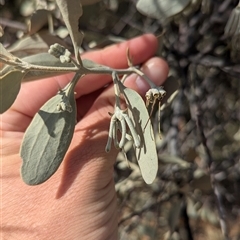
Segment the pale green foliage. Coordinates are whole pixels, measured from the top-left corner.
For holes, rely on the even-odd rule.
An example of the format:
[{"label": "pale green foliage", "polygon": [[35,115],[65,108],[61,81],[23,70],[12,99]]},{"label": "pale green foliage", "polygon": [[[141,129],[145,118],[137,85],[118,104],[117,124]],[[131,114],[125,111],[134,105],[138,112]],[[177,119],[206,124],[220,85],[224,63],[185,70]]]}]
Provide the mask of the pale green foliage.
[{"label": "pale green foliage", "polygon": [[43,40],[40,34],[37,33],[33,36],[27,36],[19,40],[18,40],[9,48],[8,49],[9,52],[19,57],[24,57],[29,55],[32,54],[40,52],[45,51],[49,48],[48,44],[44,41]]},{"label": "pale green foliage", "polygon": [[168,18],[173,16],[183,11],[186,7],[191,1],[192,0],[139,0],[137,3],[136,8],[137,6],[138,11],[147,16],[150,17],[158,19],[164,21]]},{"label": "pale green foliage", "polygon": [[16,98],[20,90],[21,82],[22,79],[25,73],[22,71],[16,70],[8,72],[5,76],[0,76],[0,88],[1,92],[0,105],[0,114],[1,114],[7,110],[12,105]]},{"label": "pale green foliage", "polygon": [[[36,69],[34,70],[28,69],[22,81],[26,82],[27,81],[37,80],[40,79],[44,78],[58,75],[64,73],[58,71],[60,70],[55,67],[61,68],[63,67],[70,68],[74,69],[74,64],[70,63],[61,63],[61,61],[48,53],[39,53],[27,57],[21,58],[21,61],[27,64],[31,64],[35,66],[45,66],[52,67],[56,69],[57,70],[53,71],[42,71],[41,69],[37,70]],[[3,76],[9,72],[14,71],[15,67],[11,65],[7,65],[3,68],[2,72]]]},{"label": "pale green foliage", "polygon": [[139,135],[140,141],[140,147],[134,147],[137,159],[144,181],[149,184],[153,182],[157,174],[158,168],[158,159],[154,137],[152,126],[151,124],[146,125],[149,118],[149,115],[143,100],[139,94],[133,90],[126,87],[120,83],[119,86],[125,97],[128,109],[128,113],[130,118],[134,124],[134,128]]},{"label": "pale green foliage", "polygon": [[60,0],[56,0],[56,2],[60,10],[67,28],[71,37],[73,43],[75,55],[76,60],[77,58],[78,63],[81,63],[81,59],[79,53],[79,49],[82,43],[83,38],[83,34],[79,32],[78,27],[78,21],[82,14],[82,8],[81,3],[77,0],[66,1]]},{"label": "pale green foliage", "polygon": [[[45,103],[33,119],[26,132],[21,146],[20,154],[23,160],[23,164],[21,170],[22,177],[25,183],[32,185],[40,184],[45,181],[54,174],[60,165],[69,147],[74,131],[76,120],[76,107],[74,95],[74,87],[79,77],[79,75],[62,90],[58,92],[56,96],[55,96]],[[59,104],[63,107],[59,109]]]},{"label": "pale green foliage", "polygon": [[[122,84],[115,70],[112,74],[114,85],[115,95],[116,101],[115,105],[114,114],[112,114],[109,131],[108,141],[105,149],[107,153],[108,152],[109,152],[111,148],[112,139],[114,139],[114,144],[117,149],[121,149],[124,147],[126,139],[128,138],[134,142],[135,147],[139,148],[141,143],[140,144],[140,139],[135,129],[132,121],[129,117],[127,111],[127,109],[122,110],[121,108],[120,99],[121,91],[122,93],[121,88]],[[121,133],[121,138],[120,142],[118,142],[118,129]],[[127,125],[132,137],[128,137],[127,130]],[[124,78],[128,75],[126,75],[122,78]]]},{"label": "pale green foliage", "polygon": [[[107,142],[106,151],[110,151],[112,140],[117,149],[123,150],[126,142],[129,141],[133,142],[133,146],[140,169],[144,180],[148,184],[152,183],[156,176],[158,169],[158,159],[152,126],[150,120],[151,110],[147,109],[141,96],[135,91],[125,87],[123,83],[127,76],[132,73],[136,73],[148,82],[151,88],[147,95],[147,107],[155,105],[156,100],[160,102],[165,93],[162,87],[158,87],[141,71],[132,65],[129,50],[126,57],[128,58],[129,68],[125,69],[113,69],[86,59],[82,61],[80,57],[79,50],[83,36],[78,30],[78,20],[82,13],[82,8],[79,0],[72,0],[64,1],[56,0],[71,37],[73,43],[76,60],[72,58],[69,51],[63,46],[59,44],[54,44],[50,46],[43,44],[40,48],[48,47],[50,53],[39,53],[26,57],[21,58],[18,54],[21,49],[19,46],[24,46],[24,49],[29,49],[26,43],[32,43],[30,48],[39,52],[38,46],[35,48],[31,37],[25,38],[23,43],[19,42],[15,48],[16,57],[10,53],[1,45],[0,61],[6,64],[1,72],[0,90],[1,92],[1,113],[7,110],[12,104],[16,98],[20,89],[21,81],[29,81],[57,75],[64,73],[71,72],[75,73],[73,80],[63,89],[43,105],[34,117],[31,123],[25,132],[20,152],[23,162],[21,173],[24,182],[30,185],[34,185],[41,184],[55,173],[63,160],[73,137],[77,114],[74,93],[75,86],[81,77],[87,74],[111,74],[113,79],[116,103],[115,104],[114,112],[111,116],[109,132],[109,137]],[[127,109],[121,109],[121,104],[120,95],[123,95],[127,106]],[[37,38],[39,43],[42,43],[42,38]],[[120,142],[118,138],[119,132],[121,135]],[[123,75],[122,79],[119,78]]]}]

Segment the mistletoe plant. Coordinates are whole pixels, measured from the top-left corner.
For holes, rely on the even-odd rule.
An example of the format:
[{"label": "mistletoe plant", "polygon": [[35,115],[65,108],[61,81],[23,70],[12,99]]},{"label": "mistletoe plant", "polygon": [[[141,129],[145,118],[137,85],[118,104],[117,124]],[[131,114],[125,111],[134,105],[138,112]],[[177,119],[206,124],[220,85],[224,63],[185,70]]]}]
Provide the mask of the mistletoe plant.
[{"label": "mistletoe plant", "polygon": [[[109,67],[98,64],[89,60],[82,60],[79,53],[79,48],[82,42],[83,37],[82,33],[78,31],[78,20],[82,13],[82,8],[81,3],[77,0],[69,0],[67,1],[55,0],[59,8],[73,43],[75,58],[71,57],[71,53],[64,47],[59,44],[53,44],[47,53],[42,53],[23,58],[18,58],[7,51],[1,43],[0,48],[0,61],[6,65],[1,72],[0,86],[1,96],[0,113],[5,112],[14,102],[20,90],[21,82],[26,81],[43,78],[50,75],[56,75],[69,72],[74,72],[75,74],[72,80],[52,98],[43,105],[35,115],[24,135],[20,150],[20,155],[23,161],[21,172],[23,180],[26,184],[33,185],[41,184],[52,176],[57,170],[63,160],[71,142],[74,132],[77,112],[75,100],[75,86],[82,77],[88,74],[111,74],[113,81],[116,101],[115,105],[114,112],[111,116],[108,139],[105,150],[109,152],[113,141],[116,148],[122,150],[126,141],[132,141],[133,145],[143,178],[147,184],[152,183],[156,176],[158,167],[158,159],[152,126],[149,120],[154,104],[162,99],[166,92],[162,88],[157,86],[136,67],[132,66],[128,52],[129,69],[113,69]],[[124,86],[124,81],[130,73],[136,73],[146,80],[150,86],[150,90],[146,93],[147,107],[141,97],[138,93]],[[122,109],[121,99],[124,99],[126,108]],[[120,131],[120,141],[118,137]]]}]

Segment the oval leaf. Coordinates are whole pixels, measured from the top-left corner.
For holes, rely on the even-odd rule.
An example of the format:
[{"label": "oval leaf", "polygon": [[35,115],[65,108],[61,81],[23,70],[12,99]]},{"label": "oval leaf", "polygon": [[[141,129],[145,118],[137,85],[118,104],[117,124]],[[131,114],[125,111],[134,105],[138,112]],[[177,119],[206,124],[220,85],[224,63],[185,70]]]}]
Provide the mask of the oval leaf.
[{"label": "oval leaf", "polygon": [[136,8],[137,6],[138,11],[147,16],[150,17],[162,20],[166,20],[166,19],[175,15],[183,11],[190,2],[190,0],[139,0],[137,3]]},{"label": "oval leaf", "polygon": [[15,100],[20,90],[21,85],[21,81],[25,73],[21,71],[17,70],[13,70],[2,76],[2,72],[1,71],[0,82],[0,100],[1,98],[0,107],[0,114],[1,114],[11,107],[11,106]]},{"label": "oval leaf", "polygon": [[60,165],[70,145],[74,131],[76,120],[76,107],[73,88],[69,93],[71,86],[71,82],[65,89],[61,91],[47,102],[43,106],[35,116],[25,133],[21,147],[20,154],[23,160],[23,164],[21,170],[22,177],[25,183],[29,185],[34,185],[41,184],[52,176],[56,171]]},{"label": "oval leaf", "polygon": [[79,49],[82,43],[83,38],[83,34],[79,31],[78,25],[79,23],[78,21],[82,14],[82,10],[81,1],[79,0],[69,0],[65,1],[61,0],[56,0],[56,2],[58,6],[63,17],[63,19],[65,23],[71,37],[73,43],[75,55],[75,57],[79,64],[81,61],[79,51]]},{"label": "oval leaf", "polygon": [[131,89],[127,88],[121,83],[119,83],[120,90],[124,94],[127,104],[130,119],[131,118],[135,128],[140,137],[141,144],[140,148],[134,147],[136,155],[141,172],[142,176],[144,180],[147,184],[151,184],[156,177],[158,169],[158,159],[154,137],[152,126],[149,122],[146,126],[149,118],[149,115],[144,102],[140,95],[135,91]]},{"label": "oval leaf", "polygon": [[112,69],[111,68],[107,66],[103,65],[101,65],[92,61],[87,59],[83,59],[82,63],[83,62],[84,69],[85,68],[91,71],[99,71],[103,70],[104,72],[104,70],[108,71]]}]

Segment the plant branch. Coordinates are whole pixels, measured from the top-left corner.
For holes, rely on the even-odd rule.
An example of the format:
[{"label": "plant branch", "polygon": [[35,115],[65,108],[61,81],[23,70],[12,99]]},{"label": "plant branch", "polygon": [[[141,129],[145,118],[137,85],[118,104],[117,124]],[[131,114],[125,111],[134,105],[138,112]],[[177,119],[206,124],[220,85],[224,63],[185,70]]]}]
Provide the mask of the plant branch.
[{"label": "plant branch", "polygon": [[80,67],[64,67],[46,66],[31,64],[27,62],[23,61],[19,62],[11,61],[1,58],[0,57],[0,62],[2,62],[5,64],[17,67],[23,69],[21,70],[34,71],[57,72],[65,72],[63,73],[70,72],[79,72],[83,75],[88,74],[111,74],[114,72],[119,75],[127,74],[136,73],[144,78],[148,83],[151,82],[151,86],[153,84],[150,79],[149,79],[139,70],[134,67],[130,67],[125,69],[117,69],[106,67],[108,66],[100,65],[99,66],[99,67],[92,66],[94,67],[85,67],[84,65],[85,61],[83,59],[83,67],[79,66]]}]

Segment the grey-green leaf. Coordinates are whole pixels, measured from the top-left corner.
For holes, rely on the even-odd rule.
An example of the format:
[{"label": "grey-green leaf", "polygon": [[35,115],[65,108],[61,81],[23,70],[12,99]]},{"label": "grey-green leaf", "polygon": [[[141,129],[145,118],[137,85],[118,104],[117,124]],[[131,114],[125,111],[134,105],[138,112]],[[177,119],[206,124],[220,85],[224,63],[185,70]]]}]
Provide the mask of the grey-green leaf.
[{"label": "grey-green leaf", "polygon": [[25,73],[21,71],[17,70],[13,70],[11,71],[4,75],[3,75],[1,71],[0,82],[0,114],[1,114],[11,107],[11,106],[15,100],[20,90],[21,85],[21,81]]},{"label": "grey-green leaf", "polygon": [[79,31],[78,25],[78,21],[82,14],[82,10],[81,1],[77,0],[69,0],[65,1],[61,0],[56,0],[56,2],[60,10],[67,28],[71,37],[73,44],[74,48],[75,56],[79,64],[81,62],[80,53],[79,54],[79,49],[82,43],[83,38],[83,34]]},{"label": "grey-green leaf", "polygon": [[18,40],[12,45],[7,49],[8,51],[16,56],[21,58],[40,53],[47,52],[49,48],[49,46],[55,43],[58,43],[64,46],[66,46],[66,44],[62,40],[55,36],[51,34],[46,30],[42,30],[35,34],[30,36],[26,36]]},{"label": "grey-green leaf", "polygon": [[8,51],[19,57],[24,57],[28,55],[33,54],[40,52],[47,51],[49,46],[44,41],[39,34],[36,34],[32,36],[27,36],[16,41],[13,45],[8,48]]},{"label": "grey-green leaf", "polygon": [[111,69],[110,67],[98,64],[92,61],[87,59],[83,59],[83,62],[82,60],[84,68],[87,68],[88,70],[95,71],[105,70],[109,70]]},{"label": "grey-green leaf", "polygon": [[38,32],[48,23],[48,19],[51,14],[48,10],[44,9],[42,9],[38,8],[32,15],[31,17],[31,21],[30,28],[28,34],[31,35],[32,35]]},{"label": "grey-green leaf", "polygon": [[152,17],[163,21],[170,17],[171,17],[183,11],[190,2],[190,0],[139,0],[136,6],[139,12],[149,17]]},{"label": "grey-green leaf", "polygon": [[[74,69],[74,65],[71,63],[61,63],[59,59],[55,58],[55,57],[48,53],[40,53],[38,54],[33,55],[26,57],[20,59],[23,61],[32,64],[37,65],[53,67],[73,67]],[[34,71],[28,70],[28,71],[24,77],[23,81],[29,81],[36,80],[49,77],[58,75],[63,74],[63,72],[55,71],[57,72],[38,71]],[[14,67],[10,65],[8,65],[2,69],[2,74],[6,74],[14,69]]]},{"label": "grey-green leaf", "polygon": [[120,83],[119,84],[120,89],[124,95],[126,99],[129,112],[129,115],[133,122],[136,130],[140,137],[141,146],[138,148],[135,147],[135,151],[138,162],[141,172],[142,176],[144,180],[147,184],[151,184],[156,177],[158,169],[158,159],[154,137],[152,126],[149,122],[145,128],[146,123],[149,119],[149,115],[144,102],[140,95],[135,91],[126,87]]},{"label": "grey-green leaf", "polygon": [[71,142],[74,131],[76,120],[76,107],[74,95],[74,90],[70,83],[66,88],[62,90],[55,96],[46,103],[43,106],[35,116],[25,133],[20,152],[23,162],[21,172],[22,177],[25,183],[29,185],[35,185],[43,183],[55,173],[63,160]]},{"label": "grey-green leaf", "polygon": [[0,55],[1,57],[9,60],[13,60],[17,58],[16,57],[12,55],[9,51],[5,49],[3,45],[0,43]]}]

